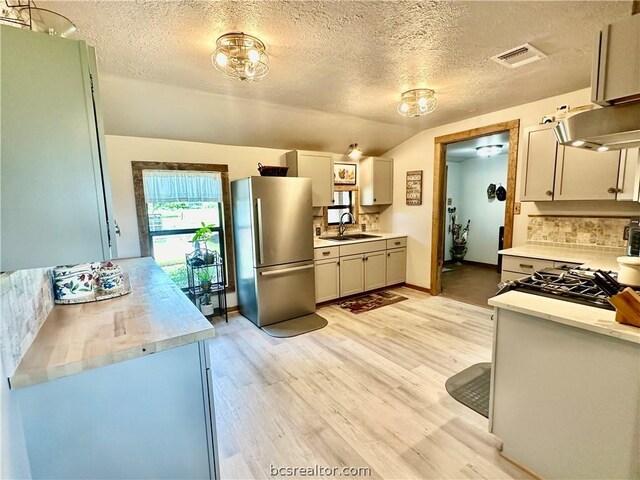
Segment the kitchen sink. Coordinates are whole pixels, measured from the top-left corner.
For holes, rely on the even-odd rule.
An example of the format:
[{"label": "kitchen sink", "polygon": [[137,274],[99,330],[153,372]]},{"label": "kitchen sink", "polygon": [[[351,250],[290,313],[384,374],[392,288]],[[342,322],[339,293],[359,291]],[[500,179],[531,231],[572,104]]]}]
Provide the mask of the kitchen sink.
[{"label": "kitchen sink", "polygon": [[362,239],[375,238],[379,238],[379,235],[363,234],[349,234],[342,236],[323,236],[319,237],[320,239],[334,241],[345,241]]}]

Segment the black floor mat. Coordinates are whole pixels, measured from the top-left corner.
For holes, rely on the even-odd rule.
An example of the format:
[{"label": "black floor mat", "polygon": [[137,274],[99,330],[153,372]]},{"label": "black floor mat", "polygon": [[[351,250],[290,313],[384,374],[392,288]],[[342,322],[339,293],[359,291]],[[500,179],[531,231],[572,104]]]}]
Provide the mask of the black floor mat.
[{"label": "black floor mat", "polygon": [[487,362],[473,365],[451,377],[446,381],[445,386],[446,390],[454,399],[487,418],[489,417],[490,378],[491,374],[491,363]]}]

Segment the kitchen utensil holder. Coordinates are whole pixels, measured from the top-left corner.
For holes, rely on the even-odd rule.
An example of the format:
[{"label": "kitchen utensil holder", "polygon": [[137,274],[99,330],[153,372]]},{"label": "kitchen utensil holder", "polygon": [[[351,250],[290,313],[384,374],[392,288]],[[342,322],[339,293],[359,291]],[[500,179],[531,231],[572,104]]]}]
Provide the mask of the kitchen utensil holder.
[{"label": "kitchen utensil holder", "polygon": [[631,325],[640,328],[640,294],[639,294],[631,288],[627,287],[620,293],[609,298],[609,302],[616,308],[616,321],[622,324]]}]

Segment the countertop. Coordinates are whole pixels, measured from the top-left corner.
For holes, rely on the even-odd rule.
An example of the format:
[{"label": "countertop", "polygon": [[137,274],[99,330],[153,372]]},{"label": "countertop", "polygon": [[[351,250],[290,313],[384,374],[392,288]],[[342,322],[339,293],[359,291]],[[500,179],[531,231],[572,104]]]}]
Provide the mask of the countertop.
[{"label": "countertop", "polygon": [[54,306],[29,349],[19,364],[14,375],[9,380],[12,388],[23,387],[140,357],[213,337],[215,329],[175,284],[150,257],[114,261],[129,275],[133,293],[121,297],[92,303]]},{"label": "countertop", "polygon": [[505,255],[551,260],[564,261],[572,263],[580,264],[593,269],[600,269],[610,271],[618,271],[617,257],[624,256],[624,253],[618,252],[612,252],[578,249],[573,249],[549,246],[533,245],[523,245],[507,249],[500,250],[498,253]]},{"label": "countertop", "polygon": [[510,291],[488,300],[489,305],[521,313],[600,334],[609,336],[634,343],[640,344],[640,328],[621,324],[615,321],[615,312],[561,300],[515,291]]},{"label": "countertop", "polygon": [[[314,239],[314,248],[322,248],[366,242],[399,238],[403,238],[407,236],[406,234],[399,234],[376,232],[350,232],[353,234],[360,234],[362,233],[370,235],[375,235],[375,237],[370,238],[340,241],[325,240],[315,236]],[[349,237],[349,231],[344,235]],[[328,236],[327,234],[322,236]]]}]

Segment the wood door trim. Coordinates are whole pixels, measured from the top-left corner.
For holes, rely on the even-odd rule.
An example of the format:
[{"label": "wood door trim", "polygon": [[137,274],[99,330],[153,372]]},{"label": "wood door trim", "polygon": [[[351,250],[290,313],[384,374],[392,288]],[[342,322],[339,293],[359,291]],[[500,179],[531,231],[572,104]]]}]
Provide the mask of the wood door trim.
[{"label": "wood door trim", "polygon": [[504,249],[512,247],[517,165],[518,147],[520,132],[520,119],[503,122],[441,136],[435,138],[434,143],[433,207],[432,212],[431,265],[430,280],[430,295],[439,295],[441,291],[442,270],[444,253],[444,228],[443,224],[446,199],[445,173],[446,169],[446,145],[452,143],[507,131],[509,132],[509,145],[505,209],[504,234]]},{"label": "wood door trim", "polygon": [[223,211],[225,251],[226,261],[225,269],[227,273],[227,293],[235,291],[235,254],[232,231],[230,184],[228,170],[228,165],[218,164],[186,163],[141,161],[131,161],[132,169],[140,250],[142,257],[151,255],[148,232],[149,230],[147,206],[144,195],[143,176],[143,170],[168,170],[221,172],[221,176],[223,203]]}]

